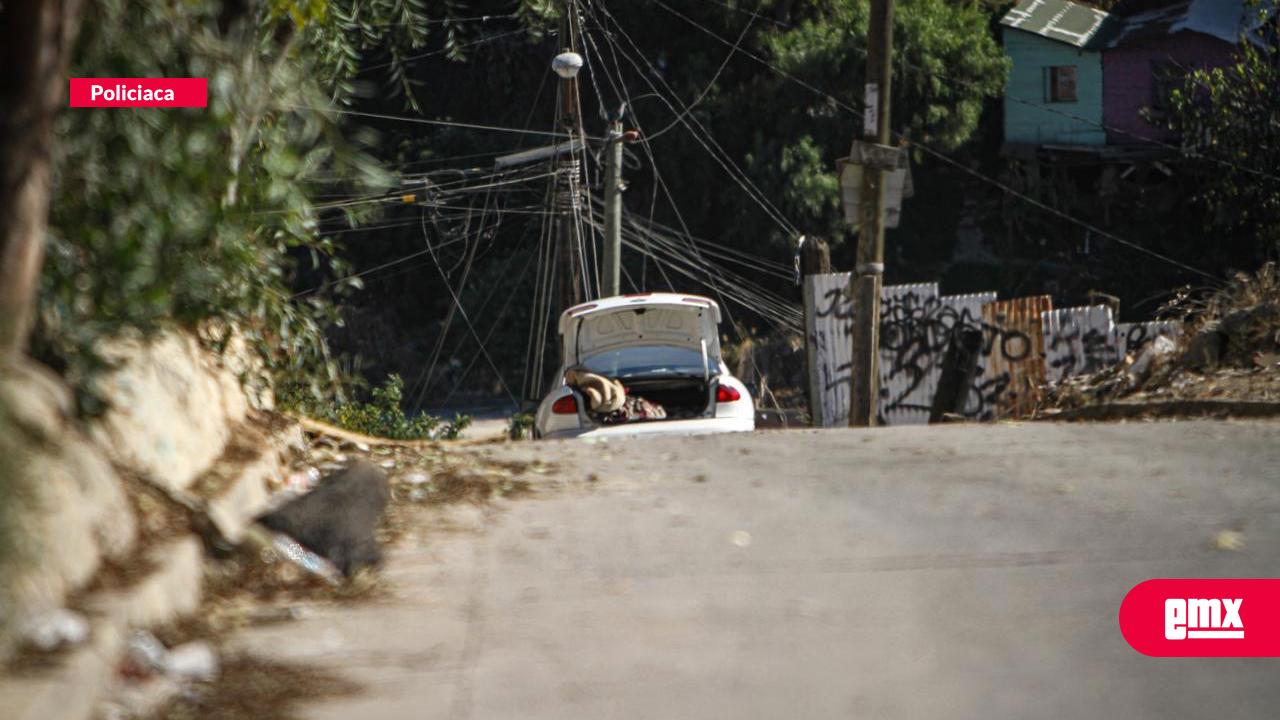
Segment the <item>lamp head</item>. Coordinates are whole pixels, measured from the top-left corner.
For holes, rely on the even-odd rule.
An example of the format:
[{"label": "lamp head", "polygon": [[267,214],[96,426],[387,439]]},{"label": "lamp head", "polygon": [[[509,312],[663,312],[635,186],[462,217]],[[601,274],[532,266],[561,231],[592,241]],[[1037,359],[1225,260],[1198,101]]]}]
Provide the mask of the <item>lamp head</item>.
[{"label": "lamp head", "polygon": [[570,79],[576,77],[583,65],[583,59],[579,54],[569,51],[565,51],[556,56],[552,62],[552,68],[561,78]]}]

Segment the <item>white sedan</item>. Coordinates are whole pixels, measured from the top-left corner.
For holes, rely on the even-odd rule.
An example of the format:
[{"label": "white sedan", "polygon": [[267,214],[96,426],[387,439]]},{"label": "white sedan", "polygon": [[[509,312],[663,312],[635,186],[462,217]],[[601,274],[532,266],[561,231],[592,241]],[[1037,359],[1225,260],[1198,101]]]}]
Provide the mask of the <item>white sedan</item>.
[{"label": "white sedan", "polygon": [[[713,300],[700,296],[671,293],[645,293],[604,298],[572,307],[563,313],[558,325],[562,343],[562,360],[556,385],[539,405],[533,430],[537,438],[583,437],[587,439],[642,435],[723,433],[754,430],[755,416],[753,400],[743,382],[732,376],[721,358],[719,338],[720,308]],[[622,383],[628,396],[637,396],[663,409],[664,419],[621,419],[592,412],[586,397],[565,381],[566,372],[575,367]]]}]

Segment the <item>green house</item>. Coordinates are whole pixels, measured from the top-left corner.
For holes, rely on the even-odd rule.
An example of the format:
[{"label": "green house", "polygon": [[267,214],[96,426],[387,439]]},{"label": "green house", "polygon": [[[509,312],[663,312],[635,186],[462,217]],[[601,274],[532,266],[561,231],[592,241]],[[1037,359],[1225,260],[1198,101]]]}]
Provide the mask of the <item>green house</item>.
[{"label": "green house", "polygon": [[1008,146],[1055,145],[1078,146],[1105,145],[1107,139],[1103,126],[1103,71],[1101,51],[1109,25],[1107,13],[1069,0],[1021,0],[1001,20],[1003,45],[1012,63],[1004,98],[1004,140]]}]

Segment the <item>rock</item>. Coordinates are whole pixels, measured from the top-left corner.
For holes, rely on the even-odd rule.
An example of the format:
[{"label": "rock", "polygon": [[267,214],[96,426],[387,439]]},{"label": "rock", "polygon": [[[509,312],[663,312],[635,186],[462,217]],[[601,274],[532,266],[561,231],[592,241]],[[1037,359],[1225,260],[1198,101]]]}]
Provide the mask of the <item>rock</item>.
[{"label": "rock", "polygon": [[58,608],[51,611],[41,613],[28,619],[21,632],[22,638],[43,652],[49,652],[64,646],[74,646],[83,643],[89,636],[89,624],[86,618],[78,613],[62,608]]},{"label": "rock", "polygon": [[164,670],[168,653],[163,644],[151,633],[145,630],[137,630],[130,637],[125,657],[128,664],[141,675]]},{"label": "rock", "polygon": [[390,489],[386,474],[379,468],[364,461],[357,461],[340,471],[325,478],[309,493],[258,519],[264,526],[293,538],[306,547],[331,561],[348,579],[361,567],[378,564],[381,555],[374,531],[389,500]]},{"label": "rock", "polygon": [[203,641],[196,641],[176,647],[169,651],[164,666],[165,671],[169,676],[195,680],[212,680],[217,676],[219,666],[217,656],[210,645]]},{"label": "rock", "polygon": [[1146,345],[1126,371],[1130,387],[1135,387],[1147,379],[1150,375],[1152,370],[1159,362],[1175,353],[1177,348],[1176,343],[1168,337],[1161,335]]},{"label": "rock", "polygon": [[1216,325],[1212,325],[1203,329],[1190,339],[1186,350],[1180,360],[1180,364],[1193,370],[1202,371],[1213,369],[1220,363],[1227,344],[1227,335]]},{"label": "rock", "polygon": [[1266,302],[1232,312],[1221,320],[1221,328],[1227,339],[1225,351],[1225,361],[1235,366],[1250,367],[1256,353],[1274,352],[1280,349],[1277,330],[1280,326],[1280,302]]}]

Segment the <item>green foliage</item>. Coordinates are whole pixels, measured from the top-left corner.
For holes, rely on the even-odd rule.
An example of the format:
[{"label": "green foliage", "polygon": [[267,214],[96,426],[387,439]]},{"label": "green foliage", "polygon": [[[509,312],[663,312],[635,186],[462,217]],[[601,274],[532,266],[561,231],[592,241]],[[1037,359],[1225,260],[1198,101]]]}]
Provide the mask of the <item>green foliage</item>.
[{"label": "green foliage", "polygon": [[515,413],[509,418],[508,429],[508,437],[512,440],[516,440],[527,439],[531,437],[535,422],[535,418],[533,414],[529,413]]},{"label": "green foliage", "polygon": [[[1002,92],[1009,64],[989,29],[990,14],[978,7],[939,0],[899,0],[894,11],[894,68],[891,124],[895,132],[948,151],[961,145],[974,136],[986,101]],[[834,158],[844,156],[860,119],[840,109],[830,100],[775,75],[763,77],[759,91],[751,94],[753,122],[774,130],[757,135],[750,162],[757,172],[770,174],[769,183],[783,199],[782,209],[801,227],[838,238],[843,231]],[[760,38],[769,56],[780,69],[831,95],[842,105],[861,109],[870,4],[865,0],[826,0],[813,3],[811,15],[785,28],[772,28]],[[734,112],[750,112],[743,102]]]},{"label": "green foliage", "polygon": [[383,385],[372,390],[370,402],[342,402],[334,406],[313,405],[301,407],[302,411],[312,416],[351,431],[377,437],[404,440],[444,440],[455,439],[472,423],[468,415],[457,415],[451,423],[443,423],[439,418],[424,414],[408,417],[403,410],[403,380],[394,374],[387,378]]},{"label": "green foliage", "polygon": [[1183,138],[1185,153],[1199,181],[1193,200],[1205,208],[1203,230],[1215,238],[1214,251],[1239,270],[1254,267],[1265,258],[1280,255],[1280,181],[1276,177],[1280,162],[1280,70],[1280,52],[1275,27],[1265,43],[1243,41],[1231,63],[1223,67],[1192,70],[1183,87],[1172,91],[1167,125]]},{"label": "green foliage", "polygon": [[[320,173],[342,174],[367,192],[387,182],[368,160],[342,141],[325,89],[310,79],[315,65],[280,28],[262,16],[237,18],[223,31],[223,3],[201,0],[145,3],[107,0],[86,6],[71,75],[131,77],[209,77],[209,107],[183,110],[128,109],[64,111],[57,123],[58,152],[38,326],[32,350],[76,385],[84,411],[102,408],[92,382],[105,365],[98,351],[101,341],[125,332],[150,333],[172,323],[205,329],[217,345],[231,326],[239,327],[272,376],[245,379],[264,386],[275,376],[300,379],[315,397],[341,395],[344,381],[325,344],[323,330],[337,318],[327,295],[291,301],[290,281],[299,265],[340,275],[345,271],[332,242],[316,234],[318,213],[312,199]],[[355,283],[336,282],[331,292],[342,293]]]}]

